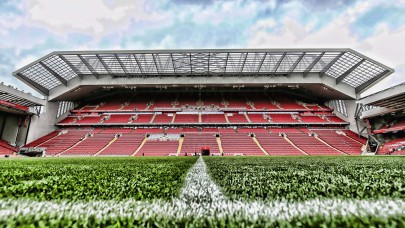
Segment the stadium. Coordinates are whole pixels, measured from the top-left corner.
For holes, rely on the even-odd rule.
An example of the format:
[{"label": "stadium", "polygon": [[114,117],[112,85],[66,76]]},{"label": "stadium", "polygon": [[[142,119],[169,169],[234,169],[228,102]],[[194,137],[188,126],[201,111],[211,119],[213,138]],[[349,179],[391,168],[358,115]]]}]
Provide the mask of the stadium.
[{"label": "stadium", "polygon": [[404,224],[404,156],[405,147],[404,124],[404,84],[366,96],[360,96],[363,92],[390,75],[394,70],[354,50],[325,48],[321,49],[232,49],[81,51],[55,51],[13,72],[14,76],[43,95],[42,99],[4,84],[0,85],[1,154],[10,158],[0,160],[1,167],[0,182],[5,183],[0,190],[0,226],[76,227],[286,227],[352,227],[386,226],[399,227]]},{"label": "stadium", "polygon": [[[6,125],[4,131],[12,135],[4,137],[8,143],[18,145],[20,153],[32,156],[180,156],[207,153],[214,156],[255,155],[350,155],[373,154],[401,154],[403,122],[401,94],[391,94],[390,90],[360,99],[360,94],[393,72],[394,70],[351,49],[273,49],[261,50],[251,49],[239,50],[235,49],[221,50],[204,50],[109,51],[83,51],[53,52],[14,72],[14,76],[26,83],[46,97],[45,102],[26,94],[18,96],[18,91],[2,105],[16,105],[10,109],[23,112],[14,117],[14,126]],[[5,148],[5,154],[16,152],[18,148]],[[32,109],[41,110],[36,114]],[[401,87],[397,87],[395,91],[401,91]]]}]

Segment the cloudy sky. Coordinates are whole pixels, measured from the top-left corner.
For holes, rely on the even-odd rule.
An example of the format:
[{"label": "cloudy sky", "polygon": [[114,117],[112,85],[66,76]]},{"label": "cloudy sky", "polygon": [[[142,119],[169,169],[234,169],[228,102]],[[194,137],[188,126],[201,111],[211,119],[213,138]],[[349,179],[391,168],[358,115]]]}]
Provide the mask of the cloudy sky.
[{"label": "cloudy sky", "polygon": [[390,67],[397,71],[367,92],[371,93],[405,81],[405,0],[367,0],[361,1],[339,0],[259,0],[255,1],[241,0],[78,0],[0,0],[0,81],[16,86],[27,91],[31,91],[27,86],[12,77],[11,72],[55,50],[128,49],[171,49],[196,48],[352,48]]}]

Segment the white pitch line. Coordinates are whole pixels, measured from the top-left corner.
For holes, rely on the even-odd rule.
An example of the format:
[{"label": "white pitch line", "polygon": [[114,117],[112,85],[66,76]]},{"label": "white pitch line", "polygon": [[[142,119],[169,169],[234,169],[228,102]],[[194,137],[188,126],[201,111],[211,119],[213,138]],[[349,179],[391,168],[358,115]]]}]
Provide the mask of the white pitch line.
[{"label": "white pitch line", "polygon": [[373,216],[377,217],[404,216],[405,206],[405,201],[400,199],[391,199],[387,198],[375,200],[318,199],[299,202],[276,201],[272,202],[257,202],[231,201],[222,194],[219,187],[214,183],[206,171],[206,166],[203,160],[199,158],[187,175],[179,198],[168,201],[157,200],[149,201],[137,201],[133,200],[119,201],[93,201],[87,202],[57,201],[39,201],[24,199],[13,200],[9,199],[0,200],[0,221],[22,217],[57,219],[65,218],[74,220],[95,217],[99,219],[114,219],[119,218],[124,219],[128,218],[136,220],[140,219],[157,218],[179,219],[196,218],[214,219],[227,218],[235,218],[239,220],[252,221],[263,219],[270,221],[289,221],[295,218],[301,218],[311,216],[352,216],[356,217]]}]

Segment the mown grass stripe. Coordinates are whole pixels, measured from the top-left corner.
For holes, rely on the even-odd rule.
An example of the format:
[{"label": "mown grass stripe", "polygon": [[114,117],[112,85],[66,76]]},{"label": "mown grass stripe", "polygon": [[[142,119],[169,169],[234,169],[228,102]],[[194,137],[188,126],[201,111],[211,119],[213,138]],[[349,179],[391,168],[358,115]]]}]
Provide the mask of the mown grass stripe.
[{"label": "mown grass stripe", "polygon": [[390,198],[361,200],[351,199],[318,199],[299,202],[282,201],[266,202],[252,202],[239,200],[233,201],[228,199],[221,193],[220,189],[211,179],[207,173],[204,161],[200,157],[187,174],[180,197],[169,201],[158,200],[146,201],[127,200],[123,201],[40,201],[25,199],[8,199],[0,200],[0,222],[5,222],[23,218],[50,219],[65,219],[83,221],[94,220],[103,221],[120,220],[136,220],[143,221],[157,219],[168,219],[172,221],[199,219],[214,221],[225,218],[237,221],[261,221],[265,220],[270,222],[289,221],[296,219],[321,216],[325,218],[329,217],[354,217],[358,218],[367,217],[376,217],[385,218],[399,216],[404,218],[405,201],[401,199],[388,199]]}]

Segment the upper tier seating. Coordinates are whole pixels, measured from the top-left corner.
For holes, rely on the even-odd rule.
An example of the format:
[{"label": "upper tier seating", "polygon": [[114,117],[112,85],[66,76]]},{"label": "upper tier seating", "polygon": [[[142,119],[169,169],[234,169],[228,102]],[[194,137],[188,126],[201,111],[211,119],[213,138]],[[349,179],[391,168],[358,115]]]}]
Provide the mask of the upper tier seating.
[{"label": "upper tier seating", "polygon": [[201,117],[202,123],[226,123],[225,115],[223,114],[202,114]]},{"label": "upper tier seating", "polygon": [[129,134],[135,129],[129,128],[106,128],[108,129],[103,129],[98,133],[103,134],[119,134],[117,133],[125,134]]},{"label": "upper tier seating", "polygon": [[247,104],[247,102],[243,96],[243,95],[235,93],[224,93],[225,102],[227,103],[227,108],[237,108],[248,109],[252,109],[252,107],[251,106]]},{"label": "upper tier seating", "polygon": [[267,123],[270,122],[266,119],[265,118],[263,114],[248,114],[248,116],[252,123]]},{"label": "upper tier seating", "polygon": [[153,133],[161,134],[163,133],[163,129],[157,128],[137,128],[132,131],[132,133],[140,134]]},{"label": "upper tier seating", "polygon": [[104,122],[102,123],[111,124],[116,123],[125,124],[130,122],[131,121],[130,118],[134,115],[128,114],[121,115],[119,114],[114,114],[110,115],[109,119],[104,120]]},{"label": "upper tier seating", "polygon": [[177,123],[199,123],[199,115],[197,114],[176,114],[174,122]]},{"label": "upper tier seating", "polygon": [[252,137],[251,137],[246,134],[223,134],[221,138],[222,146],[224,154],[224,155],[228,156],[239,155],[265,155],[260,149],[257,144],[253,141]]},{"label": "upper tier seating", "polygon": [[144,95],[146,96],[140,95],[134,95],[131,100],[126,103],[121,109],[121,110],[125,111],[144,110],[148,107],[148,105],[151,101],[152,100],[150,96]]},{"label": "upper tier seating", "polygon": [[231,115],[229,115],[227,116],[230,123],[248,123],[248,120],[247,120],[245,115],[243,114],[239,114],[235,113]]},{"label": "upper tier seating", "polygon": [[253,94],[248,94],[246,95],[249,101],[252,102],[255,109],[259,109],[274,110],[279,110],[279,107],[276,105],[272,103],[267,94],[261,93],[251,93]]},{"label": "upper tier seating", "polygon": [[246,133],[246,134],[250,133],[261,134],[265,134],[269,133],[266,129],[262,128],[238,128],[237,131],[239,133]]},{"label": "upper tier seating", "polygon": [[82,155],[89,156],[93,155],[99,151],[103,148],[113,139],[115,135],[113,134],[95,134],[92,136],[88,137],[75,146],[71,148],[62,154],[61,156]]},{"label": "upper tier seating", "polygon": [[318,140],[315,137],[306,135],[307,134],[288,134],[288,138],[299,148],[305,152],[310,155],[342,155],[342,153],[332,148]]},{"label": "upper tier seating", "polygon": [[77,118],[78,117],[69,117],[71,116],[67,117],[59,122],[59,124],[69,124],[74,122]]},{"label": "upper tier seating", "polygon": [[129,156],[133,154],[138,148],[142,142],[144,138],[144,134],[124,134],[119,137],[111,144],[98,155],[99,156]]},{"label": "upper tier seating", "polygon": [[321,118],[321,117],[315,115],[313,116],[300,116],[301,120],[301,122],[308,123],[314,123],[325,122],[329,122],[326,120]]},{"label": "upper tier seating", "polygon": [[285,123],[298,122],[298,120],[291,118],[293,117],[289,114],[272,114],[268,116],[272,117],[271,118],[271,122],[276,123]]},{"label": "upper tier seating", "polygon": [[156,108],[173,108],[173,104],[176,99],[177,95],[176,93],[162,93],[164,94],[157,95],[154,100],[152,105],[149,108],[149,110],[152,110]]},{"label": "upper tier seating", "polygon": [[278,133],[295,134],[300,134],[304,133],[299,129],[293,128],[272,128],[268,129],[270,131],[268,132],[274,133]]},{"label": "upper tier seating", "polygon": [[99,123],[101,120],[101,116],[86,116],[81,119],[76,121],[75,124],[86,124]]},{"label": "upper tier seating", "polygon": [[337,134],[335,131],[331,130],[311,130],[318,135],[318,137],[330,145],[350,155],[361,155],[361,151],[362,145],[346,137],[347,136]]},{"label": "upper tier seating", "polygon": [[217,93],[202,93],[201,98],[201,100],[204,106],[209,106],[209,107],[213,105],[213,106],[224,107],[224,105],[222,103],[222,99],[221,94]]},{"label": "upper tier seating", "polygon": [[377,130],[374,130],[374,133],[382,133],[395,131],[404,130],[405,128],[405,119],[401,120],[395,120],[394,123],[392,123],[385,127],[383,127]]},{"label": "upper tier seating", "polygon": [[150,122],[153,115],[151,114],[138,114],[134,119],[132,122],[133,123],[148,123]]},{"label": "upper tier seating", "polygon": [[107,101],[96,108],[96,110],[100,110],[115,111],[120,110],[120,109],[123,105],[125,102],[126,101],[120,98],[114,98],[108,101]]},{"label": "upper tier seating", "polygon": [[197,93],[179,93],[175,108],[176,107],[184,107],[189,106],[187,107],[193,106],[197,106],[197,105],[199,98]]},{"label": "upper tier seating", "polygon": [[304,154],[282,137],[277,134],[258,134],[260,135],[256,135],[256,137],[263,148],[264,149],[266,150],[269,155],[274,156],[295,155],[304,155]]},{"label": "upper tier seating", "polygon": [[328,116],[326,117],[330,120],[328,121],[340,123],[345,122],[345,121],[336,116]]},{"label": "upper tier seating", "polygon": [[305,107],[299,104],[294,100],[286,96],[272,96],[274,100],[278,102],[283,109],[294,110],[299,110],[306,109]]},{"label": "upper tier seating", "polygon": [[201,151],[201,147],[207,147],[207,145],[210,149],[210,153],[213,154],[218,154],[220,153],[217,141],[216,142],[216,138],[213,134],[207,133],[203,133],[199,134],[186,134],[184,140],[181,151],[182,156],[186,153],[190,155],[196,153],[200,153]]},{"label": "upper tier seating", "polygon": [[173,118],[173,115],[163,114],[156,114],[155,119],[154,117],[153,123],[171,123]]}]

